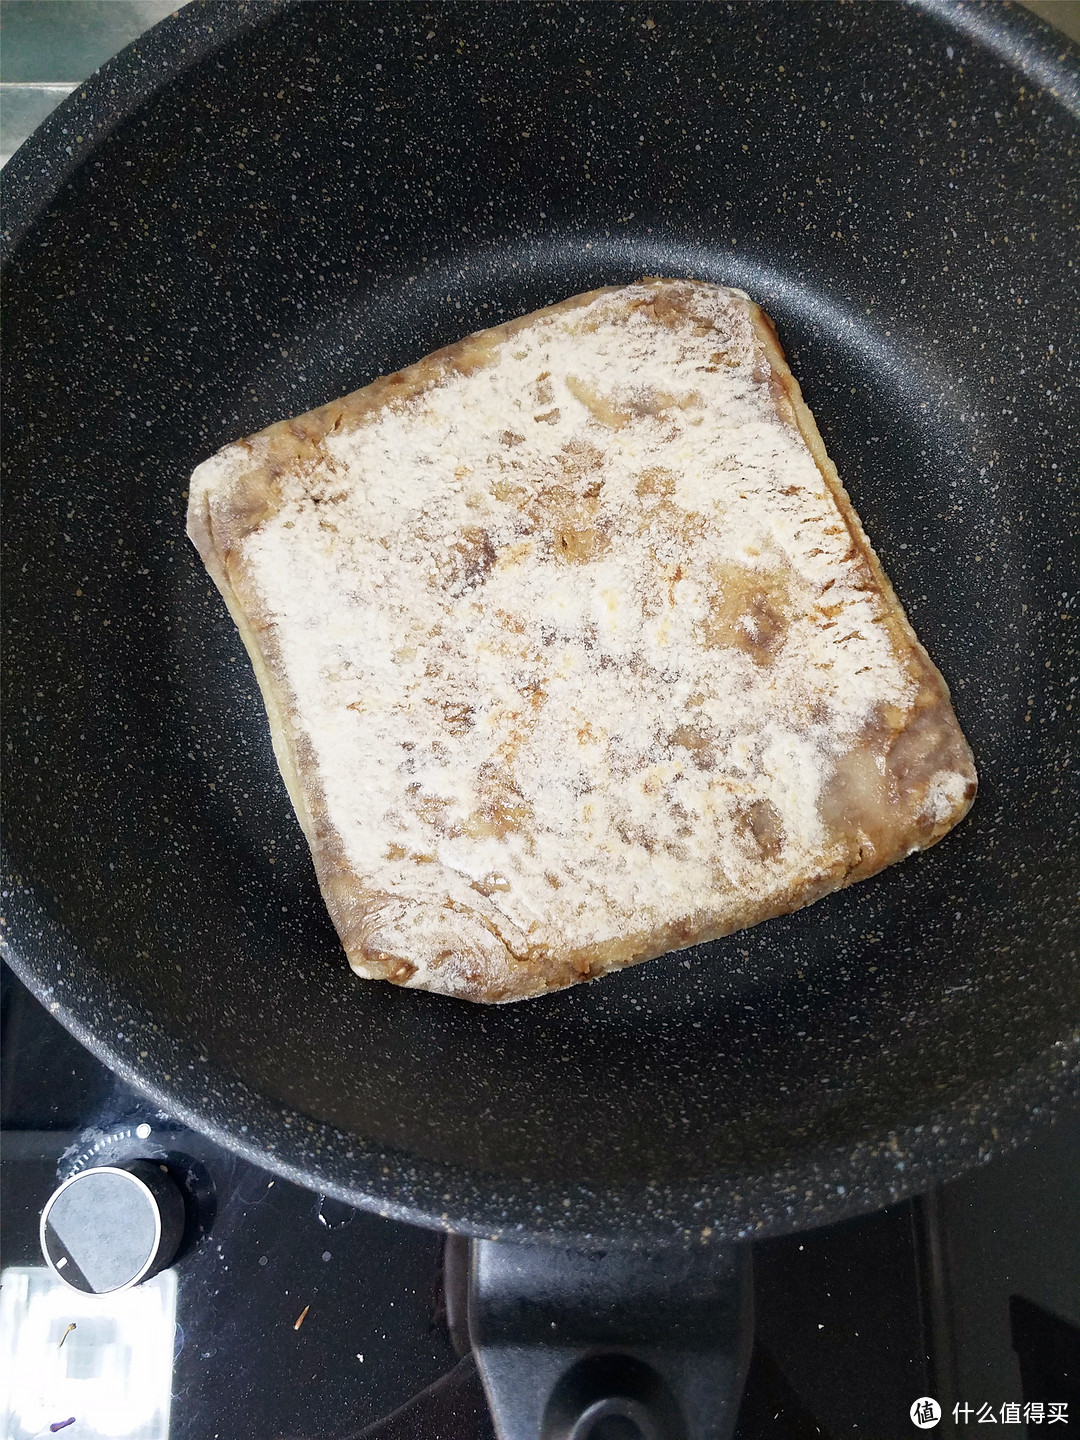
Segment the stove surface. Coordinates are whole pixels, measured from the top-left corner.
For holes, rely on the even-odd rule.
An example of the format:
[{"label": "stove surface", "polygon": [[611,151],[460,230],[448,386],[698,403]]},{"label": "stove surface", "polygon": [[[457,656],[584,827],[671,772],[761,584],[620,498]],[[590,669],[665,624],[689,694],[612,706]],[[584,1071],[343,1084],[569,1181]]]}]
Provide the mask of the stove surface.
[{"label": "stove surface", "polygon": [[[360,1213],[276,1178],[163,1116],[83,1050],[5,968],[3,972],[2,1170],[5,1391],[0,1390],[4,1440],[29,1440],[74,1417],[64,1432],[84,1440],[342,1440],[361,1435],[382,1440],[492,1440],[493,1432],[473,1363],[446,1312],[443,1235]],[[1071,1322],[1032,1343],[1080,1347],[1080,1216],[1080,1114],[1071,1114],[1026,1148],[925,1197],[844,1224],[755,1244],[755,1349],[737,1437],[861,1436],[885,1440],[913,1435],[909,1409],[920,1396],[936,1396],[945,1413],[938,1434],[976,1434],[978,1407],[991,1406],[998,1424],[1027,1398],[1010,1327],[1010,1297],[1022,1295],[1040,1316]],[[187,1194],[189,1221],[175,1264],[152,1282],[115,1296],[79,1296],[45,1270],[38,1242],[39,1213],[55,1186],[78,1169],[140,1156],[163,1163]],[[1070,1403],[1066,1382],[1028,1377],[1030,1383],[1059,1385],[1042,1403]]]}]

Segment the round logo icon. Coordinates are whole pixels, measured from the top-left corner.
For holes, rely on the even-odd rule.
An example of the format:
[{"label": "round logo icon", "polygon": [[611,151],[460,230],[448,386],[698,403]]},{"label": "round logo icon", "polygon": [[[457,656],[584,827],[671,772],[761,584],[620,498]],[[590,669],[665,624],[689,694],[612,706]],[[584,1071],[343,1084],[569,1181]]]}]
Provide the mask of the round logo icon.
[{"label": "round logo icon", "polygon": [[921,1397],[912,1404],[909,1412],[912,1423],[918,1428],[924,1429],[933,1428],[939,1423],[942,1413],[941,1408],[937,1401],[931,1397]]}]

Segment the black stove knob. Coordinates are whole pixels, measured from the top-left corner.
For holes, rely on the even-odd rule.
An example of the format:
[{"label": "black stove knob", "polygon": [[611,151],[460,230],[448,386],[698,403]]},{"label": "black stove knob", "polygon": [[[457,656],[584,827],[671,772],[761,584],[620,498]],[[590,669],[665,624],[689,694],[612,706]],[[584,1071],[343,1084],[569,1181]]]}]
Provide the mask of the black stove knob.
[{"label": "black stove knob", "polygon": [[161,1164],[137,1159],[122,1166],[104,1166],[78,1171],[57,1188],[43,1210],[40,1226],[41,1245],[46,1262],[59,1278],[83,1293],[103,1294],[128,1289],[166,1268],[174,1258],[185,1228],[185,1207],[182,1193]]}]

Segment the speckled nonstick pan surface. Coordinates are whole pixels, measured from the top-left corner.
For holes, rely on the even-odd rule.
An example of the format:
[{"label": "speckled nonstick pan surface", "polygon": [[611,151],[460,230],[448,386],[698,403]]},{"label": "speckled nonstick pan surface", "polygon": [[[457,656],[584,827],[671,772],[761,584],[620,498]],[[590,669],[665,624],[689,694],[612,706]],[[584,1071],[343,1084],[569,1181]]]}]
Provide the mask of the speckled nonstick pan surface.
[{"label": "speckled nonstick pan surface", "polygon": [[[1077,58],[1056,34],[1015,9],[893,5],[417,6],[228,4],[188,7],[108,65],[49,120],[6,169],[6,938],[11,964],[77,1036],[170,1111],[281,1173],[383,1212],[475,1232],[572,1240],[768,1233],[877,1206],[991,1155],[1080,1088],[1076,732],[1079,400],[1074,371],[1080,304]],[[273,759],[259,695],[239,639],[182,530],[189,470],[223,442],[347,391],[473,329],[585,289],[647,273],[696,276],[746,287],[772,314],[843,478],[920,635],[946,675],[982,773],[973,814],[935,850],[794,916],[569,992],[498,1010],[353,980],[336,942]]]}]

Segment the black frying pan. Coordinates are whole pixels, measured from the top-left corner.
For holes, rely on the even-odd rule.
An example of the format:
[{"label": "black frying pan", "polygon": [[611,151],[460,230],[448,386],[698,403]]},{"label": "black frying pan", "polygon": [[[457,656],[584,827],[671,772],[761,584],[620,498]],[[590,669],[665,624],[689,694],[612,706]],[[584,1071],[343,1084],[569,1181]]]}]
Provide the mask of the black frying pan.
[{"label": "black frying pan", "polygon": [[[176,1115],[289,1177],[383,1213],[478,1234],[584,1243],[739,1237],[826,1222],[898,1198],[994,1153],[1080,1086],[1076,733],[1079,399],[1073,366],[1080,313],[1078,52],[1023,11],[926,4],[404,5],[228,3],[189,6],[108,65],[59,110],[6,167],[6,952],[18,972],[83,1042]],[[645,273],[695,276],[744,286],[771,312],[839,470],[921,637],[947,677],[981,772],[972,815],[936,849],[796,915],[592,985],[493,1010],[353,979],[340,952],[271,754],[262,707],[239,639],[182,531],[189,470],[223,442],[331,398],[475,329],[573,293]]]}]

